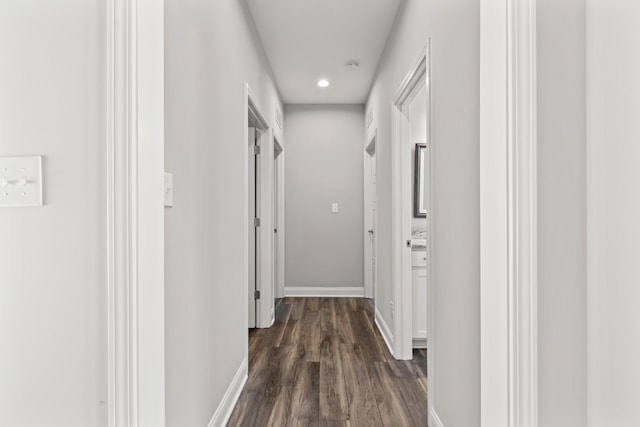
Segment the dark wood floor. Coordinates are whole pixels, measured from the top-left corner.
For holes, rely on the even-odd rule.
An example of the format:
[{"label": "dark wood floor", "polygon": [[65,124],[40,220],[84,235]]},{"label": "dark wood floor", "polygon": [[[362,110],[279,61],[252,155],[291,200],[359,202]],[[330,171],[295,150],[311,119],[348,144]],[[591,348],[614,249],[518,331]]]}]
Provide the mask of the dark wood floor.
[{"label": "dark wood floor", "polygon": [[336,426],[384,427],[427,426],[426,350],[415,351],[413,361],[394,361],[373,321],[371,301],[358,298],[287,298],[278,306],[275,325],[269,329],[251,330],[249,336],[249,379],[227,426],[301,426],[321,427]]}]

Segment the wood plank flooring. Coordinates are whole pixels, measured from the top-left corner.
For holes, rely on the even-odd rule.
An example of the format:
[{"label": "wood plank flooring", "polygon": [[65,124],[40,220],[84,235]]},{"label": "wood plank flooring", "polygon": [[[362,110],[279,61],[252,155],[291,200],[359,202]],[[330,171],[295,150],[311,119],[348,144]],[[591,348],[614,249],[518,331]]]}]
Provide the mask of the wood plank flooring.
[{"label": "wood plank flooring", "polygon": [[304,427],[394,427],[427,426],[426,350],[415,350],[413,361],[396,361],[391,355],[373,321],[373,306],[370,300],[359,298],[286,298],[278,305],[275,325],[268,329],[251,330],[249,334],[249,377],[227,426]]}]

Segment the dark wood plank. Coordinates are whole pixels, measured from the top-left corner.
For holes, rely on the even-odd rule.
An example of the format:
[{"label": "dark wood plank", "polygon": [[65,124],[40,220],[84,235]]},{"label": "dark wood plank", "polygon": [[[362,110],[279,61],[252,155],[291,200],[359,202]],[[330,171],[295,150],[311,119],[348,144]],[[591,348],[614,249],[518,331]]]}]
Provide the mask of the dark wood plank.
[{"label": "dark wood plank", "polygon": [[337,319],[335,307],[335,303],[334,299],[328,298],[321,298],[320,303],[320,323],[322,332],[331,334],[335,334],[337,330]]},{"label": "dark wood plank", "polygon": [[356,299],[352,298],[343,298],[336,301],[335,305],[336,313],[336,319],[337,333],[341,342],[354,344],[356,340],[353,334],[353,329],[351,325],[351,321],[350,314],[356,306],[352,302]]},{"label": "dark wood plank", "polygon": [[417,377],[411,379],[396,379],[396,389],[399,393],[399,395],[406,407],[411,418],[413,425],[420,426],[427,426],[428,411],[427,404],[423,397],[424,390],[420,381]]},{"label": "dark wood plank", "polygon": [[345,385],[348,399],[348,407],[349,419],[353,427],[382,427],[382,421],[372,389],[365,363],[363,359],[359,345],[355,344],[340,344],[340,357],[343,364]]},{"label": "dark wood plank", "polygon": [[339,352],[339,340],[334,336],[330,335],[326,335],[321,344],[320,357],[320,379],[319,383],[320,415],[320,420],[348,420],[348,401],[344,379],[344,371]]},{"label": "dark wood plank", "polygon": [[291,398],[292,414],[291,418],[287,422],[286,427],[314,427],[318,426],[319,416],[319,392],[320,362],[305,362],[305,369],[301,373],[301,379],[294,386]]},{"label": "dark wood plank", "polygon": [[[288,421],[292,420],[292,411],[291,402],[292,388],[290,385],[285,387],[279,387],[274,400],[272,408],[265,423],[260,423],[255,425],[276,426],[282,426],[286,425]],[[259,422],[262,420],[256,420]]]},{"label": "dark wood plank", "polygon": [[382,420],[383,426],[388,427],[407,426],[407,427],[415,425],[407,407],[404,403],[397,387],[393,373],[386,362],[375,362],[367,365],[368,371],[372,386],[373,393],[375,397]]},{"label": "dark wood plank", "polygon": [[320,347],[322,343],[323,334],[321,333],[320,322],[320,312],[316,310],[316,311],[307,310],[305,314],[299,339],[299,343],[304,346],[307,361],[320,362]]},{"label": "dark wood plank", "polygon": [[227,424],[229,426],[253,426],[257,425],[256,420],[258,413],[256,409],[261,405],[263,397],[262,393],[254,391],[255,392],[249,392],[245,390],[241,395]]},{"label": "dark wood plank", "polygon": [[363,311],[349,312],[353,336],[357,344],[361,346],[362,352],[368,363],[369,362],[383,362],[387,360],[383,347],[385,344],[376,339],[376,335],[371,324],[367,314]]}]

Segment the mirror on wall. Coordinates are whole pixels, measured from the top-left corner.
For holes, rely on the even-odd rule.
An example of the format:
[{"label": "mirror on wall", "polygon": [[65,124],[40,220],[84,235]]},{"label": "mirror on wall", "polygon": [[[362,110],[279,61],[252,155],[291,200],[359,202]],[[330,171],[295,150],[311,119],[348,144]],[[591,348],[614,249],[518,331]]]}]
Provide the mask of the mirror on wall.
[{"label": "mirror on wall", "polygon": [[426,153],[427,144],[419,143],[415,147],[415,170],[414,201],[414,217],[419,218],[426,218],[427,214],[427,210],[425,193],[426,189],[425,182],[426,184],[425,175]]}]

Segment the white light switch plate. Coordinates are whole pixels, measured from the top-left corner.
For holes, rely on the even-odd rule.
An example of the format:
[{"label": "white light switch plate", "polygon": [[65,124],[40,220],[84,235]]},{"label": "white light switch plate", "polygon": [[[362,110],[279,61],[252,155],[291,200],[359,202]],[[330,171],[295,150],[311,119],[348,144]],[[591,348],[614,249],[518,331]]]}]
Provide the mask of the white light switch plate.
[{"label": "white light switch plate", "polygon": [[332,203],[332,213],[337,213],[339,212],[339,208],[338,203]]},{"label": "white light switch plate", "polygon": [[43,206],[42,187],[42,181],[41,156],[16,156],[14,157],[0,157],[0,207],[24,207]]},{"label": "white light switch plate", "polygon": [[164,177],[164,207],[173,207],[173,174],[165,172]]}]

